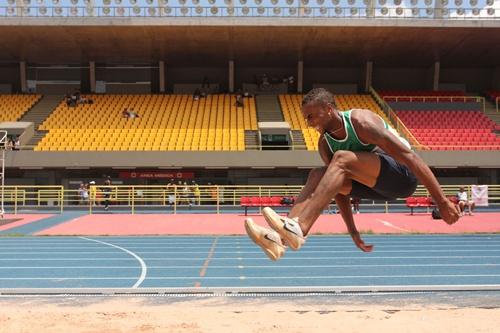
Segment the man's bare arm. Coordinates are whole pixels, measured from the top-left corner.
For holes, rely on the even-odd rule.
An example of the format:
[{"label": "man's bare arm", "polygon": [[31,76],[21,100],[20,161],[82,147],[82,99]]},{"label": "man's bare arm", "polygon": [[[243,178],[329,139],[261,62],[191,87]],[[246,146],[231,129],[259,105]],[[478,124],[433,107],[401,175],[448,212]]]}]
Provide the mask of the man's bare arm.
[{"label": "man's bare arm", "polygon": [[459,219],[459,214],[454,204],[449,201],[444,194],[436,178],[430,169],[419,156],[409,149],[393,134],[388,130],[385,129],[382,122],[378,116],[371,112],[366,110],[356,110],[353,116],[357,134],[361,141],[377,145],[389,155],[399,162],[405,165],[414,173],[417,178],[429,191],[440,210],[443,219],[449,224],[455,223]]},{"label": "man's bare arm", "polygon": [[373,245],[365,244],[361,238],[359,233],[355,225],[350,203],[350,197],[340,194],[335,195],[335,200],[345,224],[356,246],[360,249],[365,252],[371,252],[373,249]]}]

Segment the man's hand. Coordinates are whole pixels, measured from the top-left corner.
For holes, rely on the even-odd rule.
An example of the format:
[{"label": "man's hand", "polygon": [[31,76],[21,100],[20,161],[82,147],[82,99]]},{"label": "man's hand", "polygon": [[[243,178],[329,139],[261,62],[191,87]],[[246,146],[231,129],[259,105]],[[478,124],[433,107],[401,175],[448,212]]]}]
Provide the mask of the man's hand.
[{"label": "man's hand", "polygon": [[365,244],[364,241],[363,241],[358,232],[358,234],[356,234],[352,235],[352,238],[356,246],[364,252],[370,252],[373,250],[374,246],[369,244]]},{"label": "man's hand", "polygon": [[447,200],[442,203],[438,205],[439,210],[442,218],[447,224],[451,225],[458,221],[458,220],[460,216],[460,210],[458,206],[453,203],[449,200]]}]

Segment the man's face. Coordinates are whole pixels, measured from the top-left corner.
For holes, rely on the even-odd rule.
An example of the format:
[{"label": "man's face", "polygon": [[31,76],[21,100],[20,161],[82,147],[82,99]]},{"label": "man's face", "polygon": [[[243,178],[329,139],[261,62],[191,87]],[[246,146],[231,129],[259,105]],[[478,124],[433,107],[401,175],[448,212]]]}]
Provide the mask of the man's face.
[{"label": "man's face", "polygon": [[325,127],[329,122],[332,118],[332,114],[334,110],[331,105],[325,105],[311,104],[302,107],[302,114],[308,126],[314,128],[319,132],[322,133],[325,131]]}]

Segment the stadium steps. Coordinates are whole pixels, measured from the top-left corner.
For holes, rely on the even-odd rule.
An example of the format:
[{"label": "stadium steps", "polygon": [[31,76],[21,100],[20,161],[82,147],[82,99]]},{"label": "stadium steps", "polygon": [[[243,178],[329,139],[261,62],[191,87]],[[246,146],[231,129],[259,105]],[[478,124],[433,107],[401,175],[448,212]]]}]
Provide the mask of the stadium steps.
[{"label": "stadium steps", "polygon": [[488,100],[486,100],[485,103],[485,115],[493,121],[498,125],[500,125],[500,113],[497,113],[496,111],[496,107],[494,103]]},{"label": "stadium steps", "polygon": [[39,126],[55,109],[59,104],[63,98],[63,96],[57,95],[44,95],[37,104],[26,113],[23,116],[19,121],[33,122],[35,125],[35,130],[37,130]]},{"label": "stadium steps", "polygon": [[38,130],[36,131],[35,131],[34,135],[30,140],[27,145],[23,148],[21,149],[26,150],[33,150],[33,149],[45,136],[49,131],[42,130]]},{"label": "stadium steps", "polygon": [[279,101],[278,96],[274,95],[260,95],[256,97],[256,104],[257,118],[259,122],[270,122],[277,121],[275,122],[284,121],[283,113],[282,113]]},{"label": "stadium steps", "polygon": [[293,146],[294,146],[294,150],[307,150],[306,144],[305,141],[302,130],[291,130]]},{"label": "stadium steps", "polygon": [[38,143],[49,131],[38,130],[39,125],[52,113],[59,104],[63,98],[63,96],[57,95],[46,95],[41,98],[39,102],[25,114],[19,121],[33,122],[34,124],[35,131],[34,135],[28,143],[26,149],[32,150]]},{"label": "stadium steps", "polygon": [[245,130],[245,137],[244,139],[246,150],[259,150],[259,140],[258,131],[256,130]]}]

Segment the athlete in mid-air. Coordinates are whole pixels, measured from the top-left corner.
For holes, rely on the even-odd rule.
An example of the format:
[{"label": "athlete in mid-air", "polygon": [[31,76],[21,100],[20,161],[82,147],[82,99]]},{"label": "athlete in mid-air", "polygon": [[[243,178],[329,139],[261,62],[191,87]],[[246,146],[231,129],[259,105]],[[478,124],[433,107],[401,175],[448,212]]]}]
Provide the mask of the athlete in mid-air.
[{"label": "athlete in mid-air", "polygon": [[356,246],[363,251],[370,252],[374,248],[362,240],[354,222],[350,204],[350,197],[387,201],[410,196],[416,190],[417,180],[427,188],[438,208],[444,221],[451,225],[458,220],[460,212],[457,206],[447,199],[434,175],[420,157],[412,151],[409,143],[403,138],[379,116],[370,110],[355,109],[343,112],[337,110],[333,95],[323,88],[316,88],[309,92],[302,100],[302,113],[309,126],[315,128],[320,134],[318,149],[325,166],[311,170],[306,183],[287,217],[281,216],[268,207],[263,209],[263,214],[271,229],[259,226],[250,219],[245,220],[246,231],[251,239],[273,260],[277,260],[284,255],[287,245],[294,250],[298,250],[305,242],[305,237],[326,206],[334,199],[350,234]]}]

